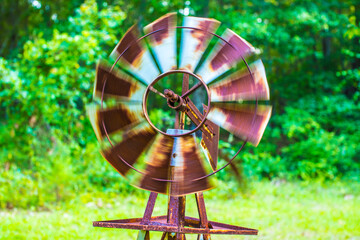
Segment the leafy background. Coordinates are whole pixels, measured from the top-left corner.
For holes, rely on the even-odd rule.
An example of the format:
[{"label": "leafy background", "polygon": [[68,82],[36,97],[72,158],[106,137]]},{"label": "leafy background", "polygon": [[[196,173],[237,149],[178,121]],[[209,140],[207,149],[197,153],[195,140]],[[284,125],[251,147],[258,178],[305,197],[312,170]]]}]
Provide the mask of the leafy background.
[{"label": "leafy background", "polygon": [[[0,11],[0,209],[29,209],[40,211],[68,202],[81,195],[82,203],[92,201],[92,194],[145,194],[128,185],[100,156],[95,136],[86,115],[85,106],[90,103],[96,63],[99,59],[106,58],[121,37],[136,19],[150,22],[168,12],[173,11],[198,16],[215,18],[242,36],[262,51],[261,56],[266,69],[272,97],[273,115],[259,147],[255,148],[248,145],[237,161],[237,166],[241,174],[241,184],[231,184],[237,181],[230,167],[220,174],[219,179],[238,191],[245,191],[247,183],[254,181],[317,183],[329,185],[339,181],[346,185],[360,182],[360,171],[360,4],[357,0],[297,1],[258,0],[250,1],[218,0],[202,1],[84,0],[60,0],[54,1],[32,0],[3,0]],[[233,141],[229,143],[221,142],[220,146],[227,149],[222,155],[222,162],[239,147],[239,142]]]}]

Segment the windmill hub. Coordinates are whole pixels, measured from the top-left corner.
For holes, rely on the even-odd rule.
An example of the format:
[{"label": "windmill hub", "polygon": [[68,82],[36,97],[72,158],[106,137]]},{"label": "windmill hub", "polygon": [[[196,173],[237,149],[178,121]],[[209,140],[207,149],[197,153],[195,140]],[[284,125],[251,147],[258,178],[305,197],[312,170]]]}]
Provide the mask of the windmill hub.
[{"label": "windmill hub", "polygon": [[172,90],[166,89],[164,90],[164,94],[168,99],[169,100],[174,103],[179,101],[180,96],[175,93]]},{"label": "windmill hub", "polygon": [[167,99],[167,103],[169,107],[175,110],[180,111],[185,111],[186,109],[186,105],[184,99],[180,96],[175,93],[172,90],[166,89],[164,90],[164,94]]}]

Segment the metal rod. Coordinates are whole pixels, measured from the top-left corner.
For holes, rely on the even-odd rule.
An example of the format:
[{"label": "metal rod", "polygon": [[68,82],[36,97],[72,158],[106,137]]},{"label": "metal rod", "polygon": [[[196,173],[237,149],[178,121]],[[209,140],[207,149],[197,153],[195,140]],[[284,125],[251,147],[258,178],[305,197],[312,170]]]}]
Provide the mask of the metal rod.
[{"label": "metal rod", "polygon": [[153,92],[157,94],[166,99],[167,99],[165,95],[156,89],[152,86],[151,85],[149,89]]},{"label": "metal rod", "polygon": [[183,93],[181,97],[184,98],[191,94],[193,92],[198,88],[203,85],[202,82],[199,82],[195,85],[189,90],[184,93]]}]

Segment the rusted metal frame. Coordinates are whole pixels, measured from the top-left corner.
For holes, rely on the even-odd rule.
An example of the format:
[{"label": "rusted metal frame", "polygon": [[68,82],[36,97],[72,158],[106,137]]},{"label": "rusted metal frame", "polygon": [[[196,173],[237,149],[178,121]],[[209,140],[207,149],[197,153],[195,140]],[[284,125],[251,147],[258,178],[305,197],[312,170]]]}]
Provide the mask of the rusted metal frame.
[{"label": "rusted metal frame", "polygon": [[[200,193],[195,193],[195,197],[197,205],[200,222],[200,227],[202,228],[209,229],[208,224],[208,219],[207,217],[205,204],[203,194],[202,192],[198,192]],[[210,239],[210,234],[199,234],[197,239],[201,239],[201,236],[203,240],[207,239]]]},{"label": "rusted metal frame", "polygon": [[[220,132],[220,127],[211,121],[207,121],[206,124],[207,128],[212,130],[212,135],[210,139],[207,135],[203,136],[203,141],[211,157],[211,161],[210,159],[212,169],[215,170],[217,169],[218,155],[219,154],[218,149],[219,140]],[[204,113],[205,113],[209,111],[209,108],[205,105],[203,103],[203,109]]]},{"label": "rusted metal frame", "polygon": [[153,211],[158,194],[159,193],[151,192],[149,197],[145,211],[141,223],[147,225],[145,224],[149,224],[150,221],[152,216]]},{"label": "rusted metal frame", "polygon": [[[189,98],[185,98],[185,101],[187,105],[187,110],[186,108],[185,113],[195,125],[197,125],[204,119],[204,115],[199,111],[195,105]],[[205,122],[200,129],[202,132],[210,138],[212,138],[212,133],[213,135],[212,129],[208,127],[207,122],[206,120]]]},{"label": "rusted metal frame", "polygon": [[167,225],[166,220],[167,216],[165,214],[164,216],[151,217],[151,223],[147,225],[140,224],[142,218],[127,219],[119,220],[97,221],[93,222],[93,226],[96,227],[117,228],[128,229],[140,230],[153,231],[168,232],[190,234],[220,234],[243,235],[257,235],[258,230],[254,229],[237,226],[211,221],[209,221],[208,228],[199,228],[200,220],[196,218],[189,217],[185,217],[185,226],[190,226],[188,227],[179,228],[176,226]]},{"label": "rusted metal frame", "polygon": [[[178,226],[179,230],[184,227],[185,221],[185,210],[186,200],[186,196],[181,196],[177,198],[179,199],[178,203]],[[183,93],[189,89],[189,74],[183,74],[182,89],[182,93]],[[184,129],[185,127],[185,114],[182,110],[180,113],[180,120],[179,127],[180,129]],[[176,236],[176,240],[186,240],[186,238],[185,234],[177,233]]]},{"label": "rusted metal frame", "polygon": [[[183,227],[185,222],[185,208],[186,198],[185,196],[175,197],[174,197],[170,195],[169,197],[167,221],[169,224],[177,226],[179,229]],[[174,128],[177,129],[184,129],[185,122],[184,121],[183,113],[177,110]],[[169,239],[185,239],[185,234],[180,233],[176,233],[173,237],[170,232],[163,234],[163,236],[168,238]],[[183,77],[182,88],[182,92],[186,91],[189,87],[188,88],[189,82],[189,75],[184,73]]]},{"label": "rusted metal frame", "polygon": [[[193,228],[200,228],[200,219],[189,217],[185,217],[185,226]],[[208,224],[207,228],[212,229],[210,228],[214,228],[213,227],[209,221]]]},{"label": "rusted metal frame", "polygon": [[200,222],[200,226],[203,228],[208,228],[208,220],[206,212],[205,204],[203,194],[202,192],[198,192],[200,193],[195,193],[195,197],[197,205],[199,216]]},{"label": "rusted metal frame", "polygon": [[180,119],[180,112],[178,111],[176,111],[175,116],[175,125],[178,126],[180,125],[180,121],[179,123]]},{"label": "rusted metal frame", "polygon": [[168,207],[167,218],[167,222],[171,225],[178,226],[179,222],[179,210],[178,212],[179,206],[179,197],[169,196]]},{"label": "rusted metal frame", "polygon": [[[207,120],[200,130],[202,131],[203,135],[202,139],[203,139],[205,146],[210,154],[210,158],[209,158],[211,166],[213,170],[216,170],[217,164],[218,152],[219,130],[219,126],[208,120]],[[204,117],[202,113],[198,110],[194,103],[187,97],[186,99],[185,97],[186,107],[187,107],[185,111],[186,114],[195,125],[198,125],[200,121]],[[204,111],[205,113],[209,110],[207,106],[203,104]]]},{"label": "rusted metal frame", "polygon": [[[182,94],[187,91],[189,90],[189,76],[188,74],[184,74],[183,76],[182,87]],[[185,128],[185,115],[184,111],[182,111],[180,117],[181,118],[180,123],[180,128],[183,129]]]}]

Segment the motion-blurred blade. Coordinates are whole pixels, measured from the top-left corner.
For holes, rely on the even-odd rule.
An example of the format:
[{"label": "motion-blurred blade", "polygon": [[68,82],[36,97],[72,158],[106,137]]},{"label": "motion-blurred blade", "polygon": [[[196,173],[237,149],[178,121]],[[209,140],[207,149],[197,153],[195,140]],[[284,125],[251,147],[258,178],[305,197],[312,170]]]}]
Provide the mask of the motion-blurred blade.
[{"label": "motion-blurred blade", "polygon": [[[122,141],[117,144],[109,149],[102,150],[102,154],[107,161],[122,175],[125,176],[131,168],[129,166],[133,166],[137,161],[140,156],[149,148],[153,141],[157,133],[149,124],[142,124],[130,130],[125,132],[123,135]],[[122,158],[126,163],[124,163],[121,159]]]},{"label": "motion-blurred blade", "polygon": [[173,150],[174,138],[166,136],[161,134],[157,136],[149,155],[149,159],[146,163],[146,167],[145,171],[146,175],[142,179],[140,183],[140,188],[148,190],[154,192],[166,194],[168,191],[168,182],[155,180],[158,179],[170,180],[170,163],[172,151]]},{"label": "motion-blurred blade", "polygon": [[94,91],[94,98],[101,98],[102,93],[104,90],[104,98],[111,97],[129,101],[141,101],[146,88],[144,86],[128,75],[122,72],[115,69],[111,70],[111,66],[110,66],[104,62],[101,62],[97,65],[96,76]]},{"label": "motion-blurred blade", "polygon": [[216,103],[211,106],[211,108],[207,118],[214,122],[216,124],[237,136],[252,143],[257,146],[260,141],[270,117],[271,113],[271,106],[259,105],[256,108],[256,105],[235,104],[231,103]]},{"label": "motion-blurred blade", "polygon": [[261,60],[259,60],[249,66],[252,74],[252,77],[249,71],[239,71],[232,74],[220,82],[210,86],[211,98],[211,102],[233,101],[252,100],[269,100],[270,96],[269,89],[265,73],[265,69],[263,64]]},{"label": "motion-blurred blade", "polygon": [[220,39],[218,41],[209,57],[205,61],[200,68],[197,74],[200,75],[207,84],[228,70],[240,60],[255,51],[254,47],[244,39],[239,36],[235,33],[229,29],[227,29],[222,36],[229,44]]},{"label": "motion-blurred blade", "polygon": [[201,30],[183,28],[182,31],[180,53],[180,64],[179,68],[194,71],[197,65],[208,45],[210,40],[213,36],[208,32],[214,33],[220,24],[220,22],[216,20],[207,18],[191,17],[184,17],[183,24],[184,27],[196,28]]},{"label": "motion-blurred blade", "polygon": [[176,137],[174,143],[173,151],[171,161],[171,168],[172,180],[175,180],[170,185],[170,195],[176,196],[189,194],[201,191],[209,190],[212,186],[208,178],[204,178],[199,180],[195,180],[202,177],[207,175],[204,167],[202,163],[204,160],[201,155],[197,147],[194,134],[181,137]]},{"label": "motion-blurred blade", "polygon": [[101,109],[97,106],[90,106],[88,109],[88,114],[95,133],[99,141],[103,139],[107,132],[108,135],[112,134],[118,131],[123,130],[131,126],[135,125],[139,123],[145,119],[143,115],[141,103],[133,104],[127,104],[127,105],[119,103],[116,106],[105,109]]},{"label": "motion-blurred blade", "polygon": [[116,60],[123,52],[123,54],[119,60],[121,68],[125,69],[132,73],[133,75],[137,77],[147,85],[153,81],[159,74],[159,72],[153,59],[143,40],[138,41],[140,34],[137,25],[133,25],[125,34],[113,51],[110,55]]},{"label": "motion-blurred blade", "polygon": [[176,13],[170,13],[158,19],[144,28],[144,32],[147,34],[155,31],[156,33],[152,34],[148,36],[149,42],[150,45],[160,66],[161,71],[164,72],[175,69],[177,68],[176,51],[176,21],[177,17]]}]

